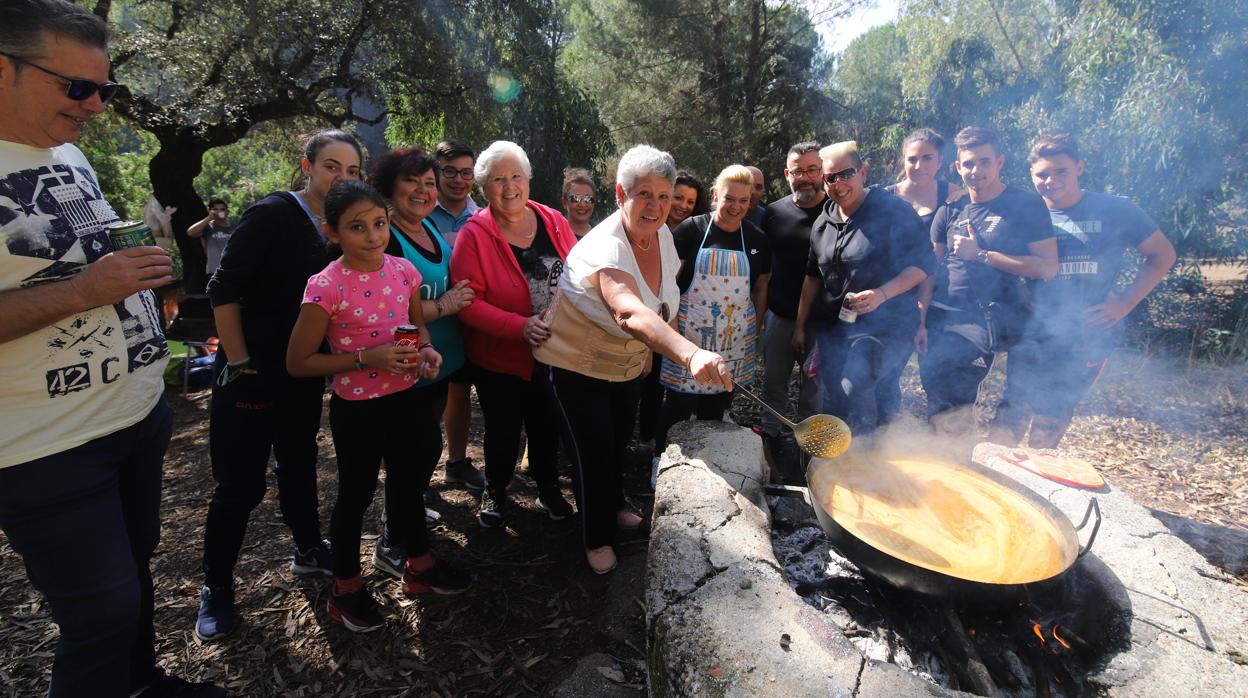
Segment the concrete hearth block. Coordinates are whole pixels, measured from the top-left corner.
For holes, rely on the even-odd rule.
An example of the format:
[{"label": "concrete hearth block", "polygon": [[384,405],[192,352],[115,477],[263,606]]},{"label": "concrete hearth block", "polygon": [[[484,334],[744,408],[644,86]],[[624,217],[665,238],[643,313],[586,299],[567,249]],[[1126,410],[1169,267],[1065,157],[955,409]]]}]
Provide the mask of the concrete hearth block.
[{"label": "concrete hearth block", "polygon": [[[1017,480],[1051,502],[1078,524],[1092,496],[1098,500],[1104,519],[1088,559],[1077,564],[1102,570],[1102,584],[1125,599],[1131,610],[1128,619],[1131,647],[1110,657],[1088,679],[1110,696],[1248,696],[1248,596],[1148,511],[1110,483],[1104,492],[1090,492],[1049,481],[1001,459],[1004,447],[986,443],[975,447],[973,461]],[[1086,528],[1080,540],[1086,540]]]},{"label": "concrete hearth block", "polygon": [[648,679],[651,696],[944,696],[951,695],[891,666],[868,662],[838,630],[794,593],[784,579],[773,551],[762,485],[765,471],[762,442],[752,431],[718,422],[687,422],[672,429],[669,449],[661,456],[646,579]]}]

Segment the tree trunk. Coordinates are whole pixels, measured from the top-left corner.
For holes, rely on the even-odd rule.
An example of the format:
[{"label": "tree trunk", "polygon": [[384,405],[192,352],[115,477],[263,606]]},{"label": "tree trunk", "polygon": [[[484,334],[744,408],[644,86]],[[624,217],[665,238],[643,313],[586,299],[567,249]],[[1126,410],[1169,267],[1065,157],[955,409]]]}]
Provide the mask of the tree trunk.
[{"label": "tree trunk", "polygon": [[207,209],[201,197],[194,189],[193,182],[202,169],[202,159],[209,146],[192,135],[187,134],[184,128],[174,133],[158,135],[160,148],[149,164],[149,173],[155,197],[162,205],[176,207],[177,211],[172,216],[173,234],[182,259],[183,290],[190,294],[203,293],[207,282],[205,250],[200,240],[186,236],[186,229],[207,215]]}]

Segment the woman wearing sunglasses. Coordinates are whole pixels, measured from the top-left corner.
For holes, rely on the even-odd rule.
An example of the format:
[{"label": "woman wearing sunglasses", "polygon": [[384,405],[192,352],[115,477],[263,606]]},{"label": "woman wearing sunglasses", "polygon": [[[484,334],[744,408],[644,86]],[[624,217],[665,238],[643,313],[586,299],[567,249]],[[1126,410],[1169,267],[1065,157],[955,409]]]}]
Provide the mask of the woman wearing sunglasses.
[{"label": "woman wearing sunglasses", "polygon": [[676,171],[672,156],[644,144],[630,149],[619,162],[615,192],[620,209],[590,231],[570,252],[558,281],[558,294],[547,314],[551,336],[534,351],[539,372],[551,396],[573,472],[588,564],[595,573],[606,574],[618,564],[613,547],[618,531],[639,528],[643,519],[625,505],[621,476],[644,371],[653,350],[688,369],[697,381],[729,391],[733,379],[722,357],[682,337],[668,324],[679,300],[676,274],[680,261],[670,235],[660,234],[670,208]]},{"label": "woman wearing sunglasses", "polygon": [[579,239],[589,232],[596,201],[594,182],[589,171],[583,168],[568,168],[564,173],[562,200],[567,219],[575,236]]},{"label": "woman wearing sunglasses", "polygon": [[[935,260],[928,237],[917,214],[906,201],[879,188],[866,189],[867,170],[853,140],[826,146],[820,152],[827,201],[811,232],[811,251],[798,307],[793,338],[794,349],[808,356],[804,370],[817,394],[806,399],[803,408],[844,418],[857,437],[873,431],[880,422],[876,398],[877,383],[907,361],[919,319],[915,287],[934,270]],[[807,354],[807,333],[814,334],[814,349]]]}]

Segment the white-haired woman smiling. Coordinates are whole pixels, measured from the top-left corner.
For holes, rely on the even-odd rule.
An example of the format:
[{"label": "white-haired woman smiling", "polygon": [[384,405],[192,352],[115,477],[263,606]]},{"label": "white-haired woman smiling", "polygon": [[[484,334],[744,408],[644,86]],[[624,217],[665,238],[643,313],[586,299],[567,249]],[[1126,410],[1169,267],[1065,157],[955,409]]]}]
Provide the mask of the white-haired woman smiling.
[{"label": "white-haired woman smiling", "polygon": [[535,364],[531,349],[550,338],[546,322],[539,316],[551,300],[551,279],[556,278],[569,251],[577,241],[561,212],[528,199],[532,170],[525,151],[515,143],[497,140],[478,156],[474,171],[489,205],[468,220],[458,234],[451,257],[452,280],[466,280],[475,297],[473,303],[460,311],[467,356],[478,370],[474,376],[485,424],[484,445],[486,484],[477,520],[483,527],[502,527],[507,503],[506,488],[511,481],[519,453],[521,426],[528,437],[529,469],[540,491],[535,505],[557,521],[575,513],[559,490],[556,465],[558,432],[543,390],[533,381]]},{"label": "white-haired woman smiling", "polygon": [[680,302],[676,276],[680,261],[665,224],[671,203],[676,167],[670,155],[644,144],[630,149],[619,162],[615,192],[620,209],[590,231],[568,255],[565,268],[558,281],[559,294],[547,314],[551,338],[533,350],[555,404],[567,454],[572,462],[588,563],[597,574],[607,573],[617,565],[613,545],[618,530],[638,528],[642,519],[626,507],[621,484],[622,459],[633,428],[642,375],[653,350],[686,367],[697,380],[730,389],[732,378],[722,356],[702,349],[676,332],[669,324]]}]

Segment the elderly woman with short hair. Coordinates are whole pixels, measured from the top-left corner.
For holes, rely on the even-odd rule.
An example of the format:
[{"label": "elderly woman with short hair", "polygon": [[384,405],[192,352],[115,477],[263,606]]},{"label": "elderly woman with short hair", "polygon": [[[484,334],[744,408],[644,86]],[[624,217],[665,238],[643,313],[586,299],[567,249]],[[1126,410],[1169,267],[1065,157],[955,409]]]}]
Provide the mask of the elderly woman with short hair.
[{"label": "elderly woman with short hair", "polygon": [[557,521],[575,513],[560,492],[556,464],[558,430],[543,390],[533,382],[535,364],[531,349],[547,341],[551,333],[541,315],[551,300],[552,285],[570,249],[577,241],[562,213],[529,199],[531,166],[525,150],[510,141],[496,141],[478,156],[474,173],[489,205],[469,219],[458,234],[451,257],[451,278],[466,281],[474,296],[473,303],[460,311],[467,357],[478,370],[476,385],[485,423],[484,447],[486,482],[477,521],[486,528],[502,527],[508,502],[506,490],[515,472],[522,426],[528,438],[529,469],[540,491],[535,505]]},{"label": "elderly woman with short hair", "polygon": [[619,162],[615,192],[620,209],[590,231],[568,255],[566,266],[558,281],[559,294],[549,313],[551,340],[533,351],[552,397],[574,474],[588,563],[595,573],[607,573],[617,565],[613,546],[617,530],[638,528],[642,519],[626,507],[621,480],[625,446],[631,434],[641,380],[651,350],[682,366],[698,381],[730,390],[732,377],[722,357],[682,337],[669,325],[680,299],[676,276],[680,259],[664,224],[670,208],[676,171],[671,155],[642,144],[629,150]]}]

